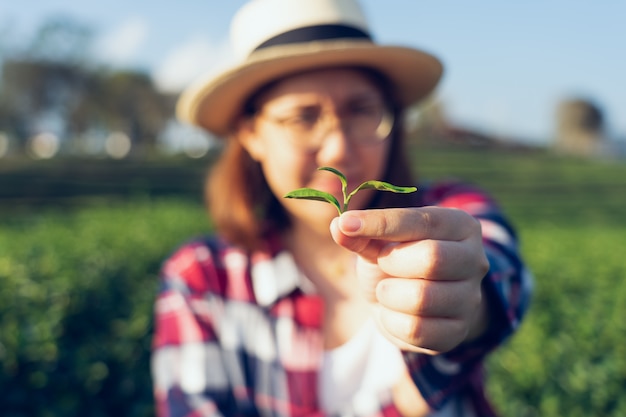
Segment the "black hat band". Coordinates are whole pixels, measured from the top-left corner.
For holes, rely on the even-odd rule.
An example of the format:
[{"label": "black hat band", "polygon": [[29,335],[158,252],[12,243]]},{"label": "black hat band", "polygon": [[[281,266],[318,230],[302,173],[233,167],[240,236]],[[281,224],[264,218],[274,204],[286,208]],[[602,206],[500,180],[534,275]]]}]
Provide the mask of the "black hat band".
[{"label": "black hat band", "polygon": [[327,25],[319,25],[304,27],[285,32],[269,39],[255,48],[255,51],[269,47],[283,45],[333,39],[363,39],[372,40],[371,36],[363,30],[354,27],[342,25],[335,25],[329,24]]}]

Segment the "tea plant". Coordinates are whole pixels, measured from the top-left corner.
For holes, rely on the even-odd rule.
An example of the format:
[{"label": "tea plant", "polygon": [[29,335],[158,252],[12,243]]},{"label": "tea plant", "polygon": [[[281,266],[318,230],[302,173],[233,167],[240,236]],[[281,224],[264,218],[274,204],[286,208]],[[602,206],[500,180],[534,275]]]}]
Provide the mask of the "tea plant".
[{"label": "tea plant", "polygon": [[417,191],[417,187],[406,187],[393,185],[386,182],[375,180],[371,180],[364,182],[347,195],[347,179],[341,171],[331,167],[321,167],[317,170],[329,171],[338,177],[342,185],[343,205],[332,194],[311,188],[302,188],[291,191],[284,196],[286,198],[303,199],[328,202],[337,208],[339,215],[348,210],[348,206],[351,199],[358,191],[368,189],[375,189],[381,191],[388,191],[396,193],[411,193]]}]

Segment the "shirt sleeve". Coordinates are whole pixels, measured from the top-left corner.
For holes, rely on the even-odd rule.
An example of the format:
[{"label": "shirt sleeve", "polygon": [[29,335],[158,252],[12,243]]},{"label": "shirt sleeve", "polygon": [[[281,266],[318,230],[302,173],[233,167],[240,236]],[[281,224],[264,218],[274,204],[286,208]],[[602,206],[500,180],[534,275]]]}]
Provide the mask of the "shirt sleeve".
[{"label": "shirt sleeve", "polygon": [[482,226],[483,242],[490,268],[482,283],[489,307],[490,323],[485,333],[475,340],[461,345],[449,352],[437,355],[430,355],[412,352],[403,352],[404,358],[413,379],[424,398],[433,409],[440,409],[445,404],[447,399],[463,390],[482,389],[482,363],[485,356],[499,345],[517,329],[528,307],[532,289],[532,278],[521,259],[516,234],[493,199],[480,189],[465,184],[449,183],[430,187],[424,196],[424,204],[461,209],[469,213],[479,220]]},{"label": "shirt sleeve", "polygon": [[232,415],[233,399],[223,365],[220,349],[217,348],[216,327],[214,323],[219,319],[212,311],[217,309],[208,304],[205,295],[212,289],[208,287],[219,285],[218,274],[210,274],[211,268],[206,267],[211,263],[208,249],[200,244],[188,244],[178,250],[164,262],[161,273],[160,287],[155,304],[155,325],[152,350],[151,365],[157,417],[191,417]]}]

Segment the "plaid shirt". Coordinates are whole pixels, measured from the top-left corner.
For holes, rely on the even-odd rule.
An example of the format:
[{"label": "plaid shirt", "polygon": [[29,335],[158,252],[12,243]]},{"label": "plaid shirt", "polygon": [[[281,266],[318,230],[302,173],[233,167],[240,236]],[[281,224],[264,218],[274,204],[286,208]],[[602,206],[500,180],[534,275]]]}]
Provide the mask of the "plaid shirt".
[{"label": "plaid shirt", "polygon": [[[288,252],[282,249],[278,239],[268,239],[266,250],[247,253],[216,238],[194,240],[182,246],[167,259],[162,268],[162,281],[155,307],[155,329],[152,366],[157,412],[160,417],[236,416],[325,416],[319,404],[317,380],[323,354],[322,325],[323,303],[308,280],[304,278]],[[491,325],[484,335],[447,353],[434,356],[410,352],[402,352],[407,368],[425,400],[435,411],[454,403],[465,404],[465,415],[489,416],[494,414],[484,394],[482,364],[484,357],[516,329],[527,307],[531,290],[531,279],[519,258],[516,236],[492,200],[479,190],[460,184],[440,184],[423,188],[418,196],[420,205],[434,205],[459,208],[472,214],[481,221],[485,248],[490,264],[490,271],[483,281],[491,310]],[[383,392],[373,402],[376,407],[367,416],[399,416],[389,392]]]}]

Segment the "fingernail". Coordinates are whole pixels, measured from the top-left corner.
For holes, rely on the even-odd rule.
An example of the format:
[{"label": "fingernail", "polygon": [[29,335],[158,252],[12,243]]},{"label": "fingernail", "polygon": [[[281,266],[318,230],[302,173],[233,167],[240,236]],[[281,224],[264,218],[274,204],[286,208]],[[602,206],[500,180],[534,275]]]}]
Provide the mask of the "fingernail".
[{"label": "fingernail", "polygon": [[340,226],[342,231],[350,233],[356,232],[360,230],[362,226],[362,220],[357,217],[348,214],[344,214],[344,215],[340,217]]}]

